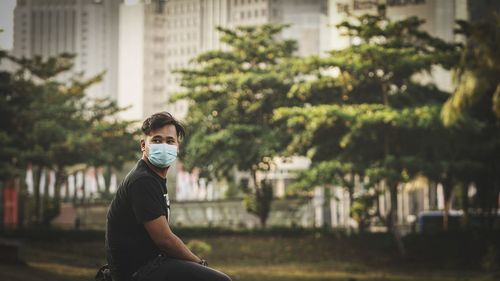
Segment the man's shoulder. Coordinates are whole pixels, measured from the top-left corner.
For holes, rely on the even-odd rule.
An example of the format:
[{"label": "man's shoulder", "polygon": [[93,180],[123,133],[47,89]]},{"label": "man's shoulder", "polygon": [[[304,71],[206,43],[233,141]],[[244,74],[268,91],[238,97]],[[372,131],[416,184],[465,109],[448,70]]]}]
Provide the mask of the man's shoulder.
[{"label": "man's shoulder", "polygon": [[126,185],[130,188],[132,188],[136,186],[142,186],[146,185],[150,186],[154,185],[158,185],[158,182],[155,177],[150,174],[146,172],[137,172],[130,176],[127,180]]},{"label": "man's shoulder", "polygon": [[128,185],[132,185],[138,182],[149,182],[153,183],[155,179],[155,178],[149,171],[146,165],[143,160],[139,160],[137,164],[134,168],[134,169],[129,172],[125,179],[125,183]]}]

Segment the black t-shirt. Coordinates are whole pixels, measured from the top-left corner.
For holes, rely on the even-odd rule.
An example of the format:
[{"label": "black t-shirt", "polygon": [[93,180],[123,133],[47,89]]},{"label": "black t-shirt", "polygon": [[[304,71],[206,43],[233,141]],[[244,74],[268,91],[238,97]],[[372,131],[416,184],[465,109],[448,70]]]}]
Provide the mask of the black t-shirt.
[{"label": "black t-shirt", "polygon": [[115,197],[111,203],[107,215],[106,238],[106,256],[114,280],[119,281],[125,281],[141,266],[145,264],[150,259],[158,255],[160,251],[151,239],[144,226],[143,223],[157,218],[163,215],[168,218],[167,193],[166,180],[155,173],[149,168],[144,160],[140,160],[134,168],[129,173],[119,187]]}]

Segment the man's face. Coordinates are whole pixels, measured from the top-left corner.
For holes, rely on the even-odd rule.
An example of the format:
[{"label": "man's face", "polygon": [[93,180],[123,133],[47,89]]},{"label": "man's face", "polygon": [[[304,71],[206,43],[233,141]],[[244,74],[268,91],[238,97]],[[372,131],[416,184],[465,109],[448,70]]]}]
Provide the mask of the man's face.
[{"label": "man's face", "polygon": [[162,127],[156,130],[151,131],[151,133],[141,140],[141,150],[145,156],[149,156],[149,144],[158,144],[163,143],[179,146],[176,129],[174,125],[169,124]]}]

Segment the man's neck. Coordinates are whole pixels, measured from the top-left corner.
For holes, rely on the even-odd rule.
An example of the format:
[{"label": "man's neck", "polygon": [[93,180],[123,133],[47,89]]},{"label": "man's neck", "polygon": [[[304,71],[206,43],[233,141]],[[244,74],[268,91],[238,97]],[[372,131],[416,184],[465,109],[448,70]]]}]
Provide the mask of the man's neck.
[{"label": "man's neck", "polygon": [[165,169],[159,168],[155,166],[150,163],[148,158],[144,155],[143,154],[142,158],[151,170],[152,170],[159,176],[166,179],[167,174],[168,170],[169,167],[163,168]]}]

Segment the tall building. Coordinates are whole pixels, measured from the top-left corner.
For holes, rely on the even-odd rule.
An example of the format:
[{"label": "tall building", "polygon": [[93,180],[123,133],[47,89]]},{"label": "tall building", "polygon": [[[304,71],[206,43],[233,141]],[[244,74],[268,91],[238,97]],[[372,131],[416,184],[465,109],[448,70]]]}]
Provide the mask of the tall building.
[{"label": "tall building", "polygon": [[165,1],[124,3],[120,6],[119,53],[118,104],[123,107],[131,106],[128,111],[124,113],[124,118],[138,120],[155,112],[165,110],[166,98],[165,94],[166,82],[166,37],[166,16],[164,8]]},{"label": "tall building", "polygon": [[91,97],[99,98],[108,97],[117,99],[118,27],[118,11],[120,0],[18,0],[14,13],[14,41],[13,54],[18,57],[25,57],[30,58],[38,55],[45,58],[63,53],[69,53],[76,54],[75,65],[72,73],[84,73],[84,77],[87,78],[105,71],[104,79],[101,83],[94,85],[89,89],[87,94]]},{"label": "tall building", "polygon": [[[410,1],[402,0],[380,0],[376,1],[366,0],[329,0],[329,24],[333,27],[345,19],[348,12],[354,15],[359,15],[369,13],[377,13],[377,4],[385,4],[387,18],[394,20],[400,20],[412,16],[417,16],[425,21],[422,28],[430,34],[450,42],[457,40],[454,35],[455,21],[459,19],[468,19],[468,9],[467,0],[414,0]],[[432,80],[441,90],[452,91],[452,80],[451,73],[436,66],[432,71],[432,77],[422,75],[421,79]],[[330,28],[329,35],[332,49],[340,49],[345,47],[350,44],[353,39],[340,35],[339,31],[335,28]]]},{"label": "tall building", "polygon": [[283,38],[292,38],[298,41],[300,55],[308,55],[319,54],[326,49],[327,0],[158,0],[138,0],[125,2],[120,8],[120,56],[119,101],[122,106],[132,106],[126,114],[126,118],[139,119],[161,110],[168,110],[181,119],[185,117],[188,107],[186,102],[182,101],[167,106],[167,102],[172,95],[182,90],[179,84],[179,77],[174,70],[188,67],[192,58],[205,51],[224,47],[219,40],[220,33],[215,28],[219,26],[233,28],[237,26],[271,23],[281,23],[291,25],[282,34]]},{"label": "tall building", "polygon": [[[188,107],[187,101],[179,101],[173,104],[167,104],[168,99],[177,92],[181,91],[179,74],[175,74],[175,70],[189,67],[192,59],[201,53],[209,50],[226,48],[220,41],[220,33],[216,30],[217,26],[232,28],[239,26],[278,23],[291,25],[282,34],[282,38],[298,40],[298,55],[318,55],[327,49],[326,33],[328,20],[326,0],[143,0],[128,0],[120,6],[119,92],[119,105],[131,107],[124,113],[123,118],[140,120],[156,112],[166,110],[182,120],[186,115]],[[208,190],[204,194],[209,198],[213,192],[209,192],[209,184],[205,189],[198,179],[193,180],[191,174],[187,174],[179,167],[177,175],[179,199],[189,199],[183,195],[188,190]],[[283,196],[287,179],[278,176],[276,179],[279,190],[278,194]],[[194,195],[188,192],[190,198],[201,199],[199,194]],[[219,194],[212,199],[223,195]]]}]

